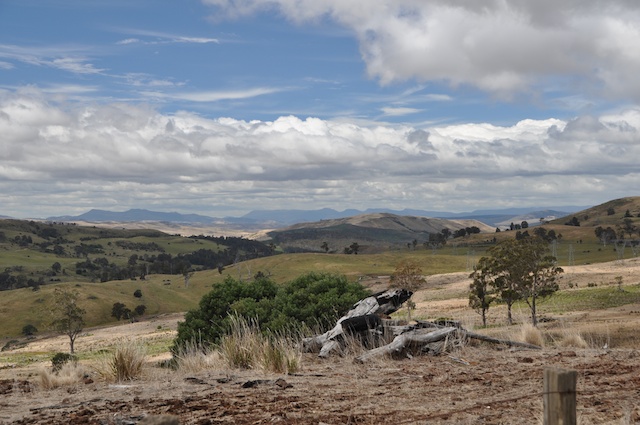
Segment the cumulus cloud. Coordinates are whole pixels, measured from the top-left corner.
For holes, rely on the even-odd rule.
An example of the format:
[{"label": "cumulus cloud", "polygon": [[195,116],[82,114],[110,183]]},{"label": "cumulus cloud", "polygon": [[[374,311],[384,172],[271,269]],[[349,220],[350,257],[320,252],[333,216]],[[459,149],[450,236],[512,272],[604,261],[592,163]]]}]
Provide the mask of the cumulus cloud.
[{"label": "cumulus cloud", "polygon": [[[7,198],[6,208],[13,204],[69,207],[74,205],[148,207],[209,213],[217,205],[251,209],[260,208],[368,207],[380,206],[434,209],[455,205],[479,208],[499,194],[506,206],[558,196],[559,203],[589,203],[595,194],[612,199],[618,188],[631,189],[638,177],[640,110],[632,109],[599,117],[579,117],[568,122],[560,120],[526,120],[505,127],[481,123],[420,128],[403,125],[365,125],[285,115],[273,121],[247,121],[228,118],[211,119],[185,112],[168,115],[148,107],[122,104],[83,106],[55,102],[34,88],[27,91],[0,92],[0,187]],[[38,210],[23,215],[37,216]]]},{"label": "cumulus cloud", "polygon": [[274,10],[293,22],[300,24],[328,18],[353,31],[359,42],[361,54],[366,64],[369,75],[384,84],[407,80],[430,81],[445,81],[453,86],[472,85],[497,96],[510,97],[517,93],[530,92],[553,81],[578,91],[590,87],[601,87],[600,95],[640,99],[640,55],[636,46],[640,43],[640,10],[636,2],[625,0],[568,0],[564,1],[544,0],[348,0],[201,0],[206,4],[214,6],[218,14],[223,13],[235,18],[251,14]]}]

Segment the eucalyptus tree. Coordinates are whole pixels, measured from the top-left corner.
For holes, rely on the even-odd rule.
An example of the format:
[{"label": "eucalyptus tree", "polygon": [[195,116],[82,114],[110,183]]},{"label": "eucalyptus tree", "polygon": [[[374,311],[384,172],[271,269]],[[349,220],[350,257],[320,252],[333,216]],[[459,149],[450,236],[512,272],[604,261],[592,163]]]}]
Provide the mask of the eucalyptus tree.
[{"label": "eucalyptus tree", "polygon": [[[556,258],[550,254],[549,245],[545,240],[537,237],[525,237],[525,238],[505,240],[489,249],[490,256],[481,258],[478,266],[471,276],[477,285],[482,285],[482,281],[486,281],[487,286],[493,287],[496,297],[507,306],[507,320],[509,324],[513,324],[512,309],[513,304],[520,300],[524,301],[530,309],[532,324],[537,326],[537,304],[539,299],[550,296],[558,290],[557,277],[564,270],[557,266]],[[476,287],[476,297],[484,289]],[[473,283],[471,290],[474,291]]]}]

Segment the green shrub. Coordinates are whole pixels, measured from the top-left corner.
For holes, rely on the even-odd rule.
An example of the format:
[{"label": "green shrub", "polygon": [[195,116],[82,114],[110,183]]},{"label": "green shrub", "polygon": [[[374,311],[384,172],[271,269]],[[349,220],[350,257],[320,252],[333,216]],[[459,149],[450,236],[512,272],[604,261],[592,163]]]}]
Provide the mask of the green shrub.
[{"label": "green shrub", "polygon": [[22,329],[22,334],[26,336],[30,336],[38,332],[38,330],[35,326],[31,324],[26,324]]},{"label": "green shrub", "polygon": [[174,354],[187,344],[195,342],[203,345],[220,343],[221,337],[230,333],[232,322],[230,315],[234,314],[251,321],[260,331],[281,332],[291,332],[307,323],[323,328],[329,327],[356,302],[369,294],[360,284],[349,282],[344,276],[327,273],[311,273],[302,275],[291,282],[279,287],[272,281],[262,276],[258,276],[251,282],[242,282],[229,276],[201,299],[198,309],[190,311],[185,315],[185,321],[178,324],[178,333],[172,349]]},{"label": "green shrub", "polygon": [[228,332],[230,325],[229,314],[236,309],[242,309],[244,314],[248,314],[253,317],[262,316],[263,319],[273,307],[271,303],[277,292],[277,286],[270,280],[263,278],[256,279],[250,282],[244,282],[236,280],[229,276],[201,299],[198,309],[187,312],[185,316],[185,322],[178,322],[178,334],[174,342],[173,352],[190,343],[196,342],[202,344],[218,343],[222,335]]},{"label": "green shrub", "polygon": [[76,356],[68,353],[57,352],[51,359],[53,372],[59,372],[63,367],[65,365],[70,362],[77,363],[78,360]]}]

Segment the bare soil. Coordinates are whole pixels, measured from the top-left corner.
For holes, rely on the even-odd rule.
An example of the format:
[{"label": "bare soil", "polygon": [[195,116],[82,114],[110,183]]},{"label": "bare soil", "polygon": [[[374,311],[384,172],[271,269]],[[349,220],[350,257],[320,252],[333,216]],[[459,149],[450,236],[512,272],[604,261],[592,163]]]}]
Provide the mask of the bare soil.
[{"label": "bare soil", "polygon": [[[0,424],[136,424],[150,415],[174,415],[181,424],[505,424],[541,424],[543,408],[543,370],[550,367],[573,369],[578,372],[578,424],[640,424],[640,337],[620,339],[624,344],[610,344],[619,328],[636,330],[640,324],[639,304],[606,310],[576,312],[552,318],[557,320],[542,324],[543,333],[556,332],[559,321],[565,329],[598,329],[606,340],[591,340],[589,348],[559,348],[552,345],[541,350],[510,349],[492,344],[469,343],[447,354],[396,359],[384,359],[363,365],[354,363],[352,354],[323,360],[304,354],[301,373],[290,375],[266,375],[256,370],[206,370],[193,375],[156,367],[161,356],[150,359],[148,372],[143,379],[119,384],[108,383],[91,372],[83,382],[51,390],[39,388],[35,369],[50,365],[35,363],[23,368],[0,363]],[[467,272],[429,277],[426,287],[415,295],[419,305],[416,314],[460,318],[466,326],[478,325],[478,316],[469,310],[464,297],[451,299],[445,292],[462,294],[468,285]],[[181,315],[166,315],[150,321],[91,330],[77,340],[77,351],[89,351],[111,346],[116,338],[138,339],[150,342],[171,336]],[[590,282],[613,285],[615,276],[623,275],[626,286],[640,282],[640,261],[628,260],[623,263],[566,267],[563,280],[583,288]],[[23,354],[62,351],[68,347],[67,339],[56,337],[34,342],[18,351]],[[495,327],[477,332],[500,332],[514,337],[520,327]],[[499,311],[491,316],[496,323],[504,320]]]}]

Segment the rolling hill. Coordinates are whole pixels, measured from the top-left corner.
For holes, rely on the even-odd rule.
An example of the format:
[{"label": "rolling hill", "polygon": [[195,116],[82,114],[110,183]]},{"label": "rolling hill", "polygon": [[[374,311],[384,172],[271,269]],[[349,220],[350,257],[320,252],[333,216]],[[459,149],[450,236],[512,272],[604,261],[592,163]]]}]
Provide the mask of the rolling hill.
[{"label": "rolling hill", "polygon": [[267,233],[265,238],[287,251],[321,251],[320,246],[326,241],[331,252],[342,252],[344,248],[349,246],[355,242],[361,246],[361,252],[378,252],[382,250],[403,247],[415,241],[420,244],[429,241],[429,234],[439,234],[444,228],[454,232],[461,229],[476,227],[482,233],[494,232],[495,228],[478,221],[469,219],[445,219],[396,215],[388,213],[373,213],[344,218],[297,224],[283,229],[274,230]]}]

